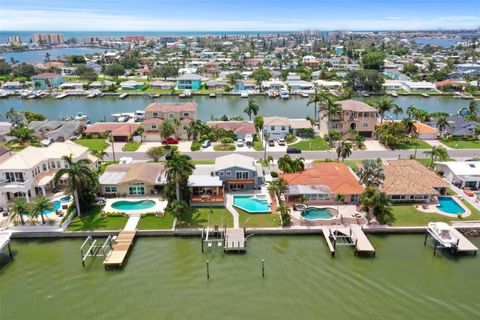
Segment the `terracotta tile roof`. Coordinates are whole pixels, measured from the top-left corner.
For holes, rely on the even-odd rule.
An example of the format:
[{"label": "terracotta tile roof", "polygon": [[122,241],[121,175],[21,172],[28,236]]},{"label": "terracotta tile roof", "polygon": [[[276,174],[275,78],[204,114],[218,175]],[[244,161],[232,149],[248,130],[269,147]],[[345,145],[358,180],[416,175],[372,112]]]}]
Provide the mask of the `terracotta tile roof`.
[{"label": "terracotta tile roof", "polygon": [[164,122],[164,120],[160,118],[150,118],[145,120],[141,123],[145,125],[146,124],[160,124]]},{"label": "terracotta tile roof", "polygon": [[416,123],[415,121],[416,133],[421,134],[438,134],[438,130],[426,124],[417,121]]},{"label": "terracotta tile roof", "polygon": [[336,102],[341,105],[343,111],[366,112],[376,112],[377,110],[373,107],[363,102],[356,100],[343,100],[341,101]]},{"label": "terracotta tile roof", "polygon": [[148,107],[144,110],[147,112],[195,112],[197,109],[197,104],[194,102],[189,102],[184,104],[176,103],[162,103],[164,104],[157,103],[153,103],[147,106]]},{"label": "terracotta tile roof", "polygon": [[[304,171],[297,173],[288,173],[279,175],[283,178],[291,185],[298,185],[317,186],[321,190],[326,190],[330,189],[333,194],[345,194],[343,195],[359,194],[363,193],[364,189],[360,184],[357,179],[348,168],[345,164],[334,162],[329,163],[313,163],[312,168],[305,169]],[[326,188],[321,188],[321,186],[328,187]]]},{"label": "terracotta tile roof", "polygon": [[381,190],[388,195],[436,195],[440,193],[433,188],[449,187],[448,183],[444,181],[433,172],[415,160],[393,160],[387,161],[387,165],[384,165],[385,180]]},{"label": "terracotta tile roof", "polygon": [[207,125],[213,128],[222,129],[234,132],[236,134],[253,134],[256,132],[255,127],[253,123],[248,121],[209,121],[208,120]]},{"label": "terracotta tile roof", "polygon": [[140,124],[138,123],[127,123],[105,122],[98,122],[86,128],[85,133],[92,133],[96,134],[103,133],[111,131],[113,136],[128,136],[133,133],[139,128]]},{"label": "terracotta tile roof", "polygon": [[35,75],[30,78],[35,79],[40,79],[53,78],[62,77],[62,75],[61,74],[49,73],[40,73],[42,74]]},{"label": "terracotta tile roof", "polygon": [[268,126],[275,125],[282,125],[289,126],[290,124],[290,122],[288,118],[284,117],[264,117],[264,125]]}]

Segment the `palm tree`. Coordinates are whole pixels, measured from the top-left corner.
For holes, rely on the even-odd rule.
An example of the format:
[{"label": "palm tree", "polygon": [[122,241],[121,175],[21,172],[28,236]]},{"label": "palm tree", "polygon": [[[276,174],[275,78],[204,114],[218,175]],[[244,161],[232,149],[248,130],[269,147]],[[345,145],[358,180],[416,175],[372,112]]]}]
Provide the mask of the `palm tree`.
[{"label": "palm tree", "polygon": [[367,213],[367,217],[370,221],[373,215],[373,208],[377,205],[378,199],[378,190],[373,187],[367,187],[365,191],[361,194],[360,199],[360,203],[362,207]]},{"label": "palm tree", "polygon": [[252,117],[252,113],[255,116],[257,116],[259,110],[259,106],[253,98],[251,98],[248,100],[248,104],[247,106],[244,110],[244,114],[245,112],[249,117],[250,121]]},{"label": "palm tree", "polygon": [[288,183],[285,179],[281,178],[278,179],[270,182],[267,188],[270,194],[275,194],[279,200],[280,202],[281,200],[281,196],[288,188]]},{"label": "palm tree", "polygon": [[400,106],[396,104],[393,107],[392,112],[396,117],[397,121],[398,119],[400,114],[403,114],[403,108]]},{"label": "palm tree", "polygon": [[290,224],[291,220],[290,213],[290,208],[289,206],[285,204],[281,204],[277,209],[278,212],[280,213],[282,222],[282,226],[286,226]]},{"label": "palm tree", "polygon": [[415,116],[418,111],[418,109],[412,105],[408,107],[407,108],[406,113],[409,118],[414,118]]},{"label": "palm tree", "polygon": [[304,158],[301,158],[293,159],[287,154],[282,157],[278,159],[278,168],[284,172],[285,173],[293,173],[297,172],[305,170],[304,169]]},{"label": "palm tree", "polygon": [[361,150],[365,148],[365,137],[361,136],[362,135],[357,134],[354,139],[355,146],[356,148]]},{"label": "palm tree", "polygon": [[45,211],[50,210],[52,210],[53,206],[53,204],[48,198],[41,196],[37,197],[33,203],[31,203],[30,212],[30,214],[33,219],[38,215],[40,215],[42,220],[42,224],[46,224],[44,216],[45,215]]},{"label": "palm tree", "polygon": [[362,167],[355,172],[359,178],[360,183],[365,185],[368,187],[379,187],[383,182],[385,178],[383,167],[381,161],[371,159],[362,161]]},{"label": "palm tree", "polygon": [[352,147],[353,147],[351,143],[347,141],[342,141],[340,145],[338,146],[336,150],[337,152],[337,160],[341,158],[342,160],[342,162],[352,154]]},{"label": "palm tree", "polygon": [[13,219],[17,217],[19,217],[22,225],[26,224],[25,223],[23,216],[24,213],[28,212],[29,206],[25,198],[16,198],[10,208],[11,214],[11,218]]},{"label": "palm tree", "polygon": [[383,99],[376,103],[375,106],[379,115],[380,115],[381,120],[381,124],[383,124],[383,121],[385,117],[385,113],[389,112],[390,111],[394,108],[395,104],[393,100],[389,98],[383,98]]},{"label": "palm tree", "polygon": [[321,104],[319,108],[319,113],[324,112],[320,119],[328,118],[330,121],[333,117],[337,117],[340,116],[342,112],[342,108],[340,104],[338,104],[336,98],[332,96],[326,96],[321,102]]},{"label": "palm tree", "polygon": [[424,151],[424,154],[430,157],[431,157],[431,163],[430,167],[433,168],[434,166],[434,161],[437,159],[444,160],[448,159],[448,154],[447,150],[443,147],[439,146],[432,146],[432,149],[428,151]]},{"label": "palm tree", "polygon": [[36,135],[34,130],[22,125],[23,126],[17,127],[12,129],[10,133],[15,139],[10,141],[9,143],[12,144],[18,143],[22,146],[31,145],[35,142],[37,141]]},{"label": "palm tree", "polygon": [[440,132],[440,136],[443,137],[445,129],[448,127],[450,127],[450,124],[447,119],[447,116],[443,115],[437,118],[437,122],[436,125],[438,129]]},{"label": "palm tree", "polygon": [[331,147],[333,147],[335,146],[335,142],[339,141],[341,137],[341,135],[339,131],[332,129],[333,130],[329,130],[328,135],[328,139]]},{"label": "palm tree", "polygon": [[179,201],[181,200],[181,190],[180,188],[181,184],[187,184],[188,178],[192,174],[195,167],[191,162],[191,158],[186,155],[182,155],[175,151],[171,157],[167,160],[166,165],[166,177],[168,182],[175,184],[176,200]]},{"label": "palm tree", "polygon": [[309,97],[309,101],[307,102],[307,106],[314,105],[314,117],[315,123],[317,120],[317,106],[319,102],[323,99],[324,95],[323,91],[322,91],[318,88],[316,88],[315,93]]},{"label": "palm tree", "polygon": [[17,127],[25,123],[25,118],[22,114],[18,112],[12,107],[7,111],[5,115],[7,120],[12,124],[12,127]]},{"label": "palm tree", "polygon": [[100,159],[100,160],[104,160],[105,156],[109,155],[108,154],[105,150],[92,150],[91,152],[93,156],[94,156]]},{"label": "palm tree", "polygon": [[405,127],[407,134],[412,134],[416,133],[416,128],[415,121],[407,117],[402,120],[402,122]]},{"label": "palm tree", "polygon": [[175,134],[176,130],[175,129],[175,125],[174,121],[170,120],[166,120],[160,125],[159,129],[160,135],[163,139],[165,139]]},{"label": "palm tree", "polygon": [[82,215],[81,214],[81,210],[80,201],[78,190],[82,187],[86,187],[97,184],[97,176],[94,171],[90,167],[91,161],[87,159],[81,159],[77,161],[74,161],[72,155],[67,156],[63,156],[62,159],[65,163],[65,167],[59,170],[55,175],[53,181],[56,186],[65,174],[66,177],[67,193],[72,194],[74,199],[77,212],[78,216]]},{"label": "palm tree", "polygon": [[467,108],[468,112],[469,115],[477,117],[476,116],[478,115],[479,111],[479,109],[477,105],[476,101],[471,101],[468,106]]}]

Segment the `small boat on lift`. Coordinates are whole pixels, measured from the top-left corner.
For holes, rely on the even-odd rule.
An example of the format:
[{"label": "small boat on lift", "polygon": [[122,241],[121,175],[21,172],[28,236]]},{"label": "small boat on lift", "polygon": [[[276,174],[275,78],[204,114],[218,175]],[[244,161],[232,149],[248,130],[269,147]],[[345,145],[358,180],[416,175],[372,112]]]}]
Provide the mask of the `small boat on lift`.
[{"label": "small boat on lift", "polygon": [[88,119],[88,115],[85,114],[81,112],[78,112],[74,118],[74,120],[81,121],[87,121]]},{"label": "small boat on lift", "polygon": [[280,92],[280,98],[283,99],[289,99],[290,96],[289,95],[288,91],[284,90],[283,90],[281,91]]},{"label": "small boat on lift", "polygon": [[249,96],[247,92],[242,92],[240,96],[242,97],[240,98],[248,98]]},{"label": "small boat on lift", "polygon": [[452,227],[447,224],[443,222],[428,222],[427,232],[444,247],[449,248],[457,245],[458,241],[457,237],[456,237],[451,233]]}]

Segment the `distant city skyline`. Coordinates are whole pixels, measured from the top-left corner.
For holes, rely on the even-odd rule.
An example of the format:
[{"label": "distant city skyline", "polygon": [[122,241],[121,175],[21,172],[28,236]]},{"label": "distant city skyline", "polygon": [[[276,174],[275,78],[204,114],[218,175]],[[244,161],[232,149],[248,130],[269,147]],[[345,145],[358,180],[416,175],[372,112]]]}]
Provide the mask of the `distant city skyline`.
[{"label": "distant city skyline", "polygon": [[273,0],[258,1],[248,0],[232,2],[228,1],[210,0],[195,1],[191,0],[174,1],[160,0],[138,0],[134,2],[122,0],[113,1],[71,0],[73,1],[45,0],[41,2],[29,0],[2,0],[0,7],[0,26],[2,31],[8,30],[31,31],[39,30],[46,31],[62,30],[67,31],[185,31],[250,31],[263,30],[276,31],[313,29],[326,30],[422,30],[445,29],[471,29],[480,27],[480,1],[460,0],[454,2],[442,0],[405,0],[400,3],[376,0],[301,0],[297,1]]}]

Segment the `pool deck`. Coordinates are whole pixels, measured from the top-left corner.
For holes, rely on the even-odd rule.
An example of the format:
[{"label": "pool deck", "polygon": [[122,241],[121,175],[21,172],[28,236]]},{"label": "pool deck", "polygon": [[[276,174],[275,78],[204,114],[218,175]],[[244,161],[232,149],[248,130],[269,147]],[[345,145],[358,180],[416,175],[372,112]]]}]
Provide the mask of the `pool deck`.
[{"label": "pool deck", "polygon": [[[427,204],[424,204],[425,208],[421,205],[414,205],[415,209],[427,213],[435,213],[439,214],[443,216],[454,218],[456,217],[456,214],[447,213],[442,211],[437,207],[440,204],[436,203],[431,203]],[[471,211],[465,205],[457,196],[451,196],[454,201],[464,210],[462,217],[467,217],[471,215]]]}]

